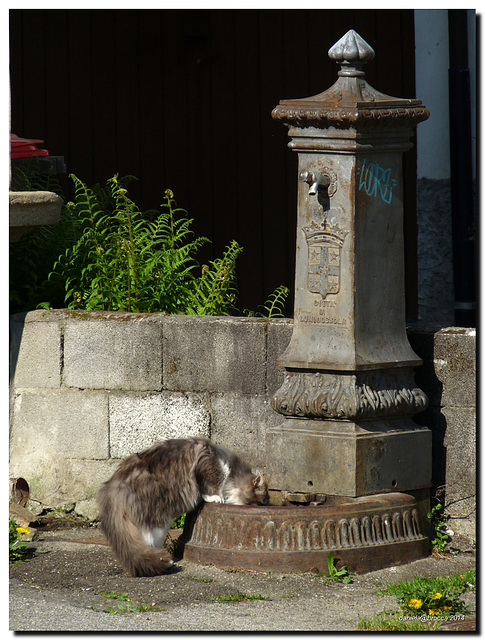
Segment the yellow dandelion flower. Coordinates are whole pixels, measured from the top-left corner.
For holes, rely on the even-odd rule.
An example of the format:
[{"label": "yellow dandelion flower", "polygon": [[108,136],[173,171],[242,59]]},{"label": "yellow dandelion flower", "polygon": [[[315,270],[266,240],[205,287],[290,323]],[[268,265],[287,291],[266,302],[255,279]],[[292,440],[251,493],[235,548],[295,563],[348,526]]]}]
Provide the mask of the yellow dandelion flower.
[{"label": "yellow dandelion flower", "polygon": [[440,613],[440,609],[438,608],[431,608],[428,610],[428,614],[432,616],[438,615]]},{"label": "yellow dandelion flower", "polygon": [[438,592],[436,593],[435,593],[432,599],[440,599],[442,596],[442,594]]},{"label": "yellow dandelion flower", "polygon": [[16,530],[19,534],[26,534],[30,533],[30,530],[28,528],[22,527],[17,527]]},{"label": "yellow dandelion flower", "polygon": [[412,607],[413,608],[418,609],[423,605],[422,600],[415,598],[411,598],[408,602],[408,606]]},{"label": "yellow dandelion flower", "polygon": [[450,610],[453,608],[450,606],[442,606],[441,609],[444,610]]}]

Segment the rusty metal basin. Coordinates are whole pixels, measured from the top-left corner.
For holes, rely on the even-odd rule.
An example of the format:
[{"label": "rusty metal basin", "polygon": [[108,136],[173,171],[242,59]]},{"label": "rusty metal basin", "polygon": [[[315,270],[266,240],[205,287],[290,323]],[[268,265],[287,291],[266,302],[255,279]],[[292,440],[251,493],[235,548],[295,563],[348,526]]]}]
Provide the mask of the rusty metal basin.
[{"label": "rusty metal basin", "polygon": [[429,540],[422,532],[420,517],[414,497],[407,494],[391,493],[351,499],[347,503],[312,506],[278,506],[252,507],[205,503],[190,525],[191,531],[184,532],[185,541],[184,558],[195,563],[210,563],[223,568],[284,572],[311,571],[322,573],[327,572],[327,559],[329,552],[333,550],[336,566],[347,565],[350,572],[363,573],[412,561],[429,555]]}]

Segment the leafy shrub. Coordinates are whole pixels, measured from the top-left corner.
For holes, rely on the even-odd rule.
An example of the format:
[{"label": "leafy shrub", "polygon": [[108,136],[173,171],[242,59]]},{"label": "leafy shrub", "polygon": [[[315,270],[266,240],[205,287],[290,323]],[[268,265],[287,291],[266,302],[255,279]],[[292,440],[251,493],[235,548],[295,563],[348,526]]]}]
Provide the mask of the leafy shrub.
[{"label": "leafy shrub", "polygon": [[427,577],[416,577],[411,580],[391,584],[377,592],[381,595],[396,595],[400,607],[399,611],[384,611],[367,618],[360,618],[357,628],[361,630],[396,631],[434,631],[439,629],[443,623],[449,620],[463,619],[469,608],[460,597],[466,591],[474,589],[476,585],[476,569],[471,569],[462,573],[458,573],[447,576]]},{"label": "leafy shrub", "polygon": [[398,599],[401,609],[409,614],[425,614],[432,616],[443,614],[449,615],[466,611],[466,607],[460,597],[466,590],[473,589],[476,583],[476,573],[474,569],[462,574],[454,574],[450,576],[426,577],[417,577],[412,580],[389,585],[380,593],[384,594],[395,595]]},{"label": "leafy shrub", "polygon": [[289,295],[290,291],[286,286],[282,285],[276,288],[274,292],[270,295],[265,303],[259,307],[257,311],[253,311],[245,309],[243,314],[251,317],[259,317],[270,318],[285,317],[284,312],[286,302]]},{"label": "leafy shrub", "polygon": [[238,593],[236,594],[225,594],[209,598],[209,600],[221,603],[228,603],[264,600],[268,601],[271,597],[258,594],[248,594]]},{"label": "leafy shrub", "polygon": [[434,529],[435,533],[434,537],[431,541],[433,549],[438,552],[444,552],[449,541],[449,537],[447,534],[447,522],[448,518],[443,511],[443,504],[436,499],[436,503],[427,514],[427,518]]},{"label": "leafy shrub", "polygon": [[19,527],[15,521],[11,519],[9,522],[9,562],[15,564],[32,560],[33,550],[28,548],[28,544],[23,540],[22,535],[30,533],[29,528]]},{"label": "leafy shrub", "polygon": [[67,246],[71,246],[79,239],[79,232],[70,210],[63,206],[60,220],[56,225],[38,227],[21,237],[19,241],[9,244],[10,255],[9,284],[10,312],[14,313],[36,309],[44,300],[49,300],[52,307],[57,308],[64,306],[64,286],[60,279],[51,280],[48,277],[58,256],[65,251]]},{"label": "leafy shrub", "polygon": [[373,615],[367,618],[359,617],[359,621],[356,629],[370,631],[434,631],[438,630],[442,623],[441,621],[425,622],[419,620],[404,620],[400,612],[385,611]]},{"label": "leafy shrub", "polygon": [[338,569],[335,564],[334,552],[330,551],[327,558],[327,563],[328,573],[323,575],[326,577],[336,582],[352,583],[352,575],[347,569],[347,564]]},{"label": "leafy shrub", "polygon": [[129,198],[123,182],[116,175],[108,180],[106,189],[90,189],[78,178],[71,176],[75,184],[75,201],[67,205],[81,230],[79,240],[62,255],[55,264],[49,279],[60,277],[66,285],[65,302],[68,308],[91,310],[121,310],[131,312],[145,312],[162,311],[169,313],[216,315],[227,314],[235,300],[235,261],[241,249],[234,240],[221,258],[203,266],[201,275],[197,276],[194,271],[198,265],[195,256],[200,247],[208,241],[205,237],[195,238],[190,228],[192,220],[186,217],[186,211],[177,207],[170,190],[166,191],[160,214],[153,220],[141,213],[134,202]]},{"label": "leafy shrub", "polygon": [[35,155],[19,160],[12,161],[11,182],[10,191],[48,191],[60,194],[61,190],[55,169],[52,165],[47,163],[45,159]]},{"label": "leafy shrub", "polygon": [[176,529],[183,528],[185,523],[186,517],[186,513],[184,513],[174,519],[173,521],[172,528]]},{"label": "leafy shrub", "polygon": [[[75,199],[63,207],[60,222],[52,227],[40,227],[11,246],[10,289],[11,313],[39,307],[138,312],[165,312],[169,314],[206,315],[226,315],[234,310],[237,298],[236,279],[236,261],[242,249],[234,239],[220,257],[200,267],[196,257],[200,248],[210,241],[204,237],[195,237],[191,227],[193,221],[184,209],[177,207],[172,191],[167,189],[159,211],[141,212],[128,195],[127,187],[134,177],[114,175],[103,187],[97,184],[90,188],[76,176],[71,175],[75,189]],[[289,290],[279,286],[258,312],[244,311],[247,315],[267,317],[281,316]]]}]

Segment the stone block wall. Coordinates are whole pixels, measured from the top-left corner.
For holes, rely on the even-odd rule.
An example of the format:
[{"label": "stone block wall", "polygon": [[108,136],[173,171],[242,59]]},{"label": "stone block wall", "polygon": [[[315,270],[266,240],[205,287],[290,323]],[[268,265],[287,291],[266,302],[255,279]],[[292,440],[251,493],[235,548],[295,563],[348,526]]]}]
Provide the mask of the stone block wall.
[{"label": "stone block wall", "polygon": [[[97,515],[94,498],[99,485],[111,474],[121,458],[147,447],[159,439],[203,435],[238,452],[255,468],[264,468],[266,461],[266,431],[284,419],[270,408],[269,399],[283,381],[283,370],[274,363],[289,343],[293,324],[290,319],[268,320],[252,318],[177,316],[170,315],[40,310],[11,317],[10,477],[24,477],[30,485],[31,497],[46,506],[75,506],[76,512],[93,518]],[[453,514],[455,530],[474,537],[475,473],[475,334],[467,329],[424,330],[415,328],[409,332],[410,342],[425,364],[416,370],[416,381],[430,398],[430,408],[415,419],[433,431],[433,489],[446,485],[446,503]]]},{"label": "stone block wall", "polygon": [[11,317],[11,404],[10,475],[25,477],[30,486],[32,498],[47,506],[75,505],[78,513],[95,516],[94,496],[101,482],[108,478],[121,458],[146,448],[159,439],[204,435],[239,452],[253,467],[265,467],[265,434],[267,427],[282,420],[269,406],[269,398],[282,382],[283,373],[275,364],[276,357],[282,353],[291,336],[292,322],[286,319],[269,321],[253,318],[170,316],[159,314],[136,314],[39,310]]},{"label": "stone block wall", "polygon": [[414,328],[407,332],[413,348],[423,360],[423,366],[416,369],[416,382],[429,396],[429,408],[415,418],[416,422],[431,429],[433,438],[432,476],[433,480],[432,493],[437,495],[446,506],[446,512],[450,517],[449,525],[452,530],[472,538],[476,537],[476,330],[452,327],[441,329]]}]

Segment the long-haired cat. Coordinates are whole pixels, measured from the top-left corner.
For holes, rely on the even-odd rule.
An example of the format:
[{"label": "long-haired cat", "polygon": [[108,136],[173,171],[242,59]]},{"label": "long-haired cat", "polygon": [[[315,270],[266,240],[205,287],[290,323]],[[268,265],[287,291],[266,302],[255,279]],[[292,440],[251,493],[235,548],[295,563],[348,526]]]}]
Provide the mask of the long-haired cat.
[{"label": "long-haired cat", "polygon": [[238,505],[269,504],[267,479],[265,475],[252,473],[250,467],[237,456],[225,448],[214,444],[204,438],[195,437],[186,439],[174,439],[161,442],[140,453],[134,454],[122,461],[111,478],[101,486],[98,496],[102,528],[116,556],[124,568],[133,576],[151,576],[163,573],[174,563],[167,552],[160,548],[175,517],[192,510],[203,501],[225,503]]}]

